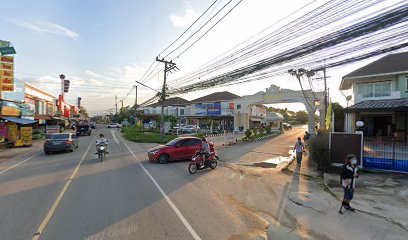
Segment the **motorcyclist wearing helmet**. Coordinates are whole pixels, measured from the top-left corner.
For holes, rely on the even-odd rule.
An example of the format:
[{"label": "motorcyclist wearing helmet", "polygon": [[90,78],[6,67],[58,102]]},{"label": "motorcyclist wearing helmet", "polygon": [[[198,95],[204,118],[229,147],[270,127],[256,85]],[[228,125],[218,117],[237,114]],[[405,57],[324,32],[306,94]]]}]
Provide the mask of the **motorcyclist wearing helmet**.
[{"label": "motorcyclist wearing helmet", "polygon": [[210,146],[206,138],[202,138],[202,147],[201,145],[202,152],[201,152],[203,160],[201,163],[201,167],[204,167],[205,161],[206,163],[206,158],[209,156],[210,152]]},{"label": "motorcyclist wearing helmet", "polygon": [[99,135],[99,139],[96,140],[96,145],[95,143],[96,148],[96,152],[95,154],[99,153],[98,152],[98,146],[101,144],[105,144],[106,146],[106,153],[110,153],[108,151],[108,143],[109,143],[108,141],[102,133],[100,134]]}]

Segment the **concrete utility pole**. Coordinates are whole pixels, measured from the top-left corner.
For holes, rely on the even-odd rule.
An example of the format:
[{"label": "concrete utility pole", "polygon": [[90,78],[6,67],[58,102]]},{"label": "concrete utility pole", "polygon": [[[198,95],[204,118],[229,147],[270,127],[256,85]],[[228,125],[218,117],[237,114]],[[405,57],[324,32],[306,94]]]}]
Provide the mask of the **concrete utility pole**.
[{"label": "concrete utility pole", "polygon": [[115,114],[117,115],[118,114],[117,103],[117,97],[115,94],[115,110],[116,108]]},{"label": "concrete utility pole", "polygon": [[324,67],[323,70],[324,87],[324,100],[325,114],[327,114],[327,104],[328,106],[327,101],[327,80],[326,71],[326,67]]},{"label": "concrete utility pole", "polygon": [[123,108],[123,100],[121,100],[121,111]]},{"label": "concrete utility pole", "polygon": [[164,135],[164,106],[166,98],[166,92],[167,88],[166,81],[167,77],[167,73],[174,69],[177,69],[176,64],[171,61],[167,61],[163,59],[160,60],[157,56],[156,58],[156,61],[161,62],[165,64],[164,73],[164,80],[161,95],[160,102],[161,100],[161,112],[160,131],[161,133],[160,140],[162,140]]},{"label": "concrete utility pole", "polygon": [[137,85],[135,85],[135,110],[137,110]]}]

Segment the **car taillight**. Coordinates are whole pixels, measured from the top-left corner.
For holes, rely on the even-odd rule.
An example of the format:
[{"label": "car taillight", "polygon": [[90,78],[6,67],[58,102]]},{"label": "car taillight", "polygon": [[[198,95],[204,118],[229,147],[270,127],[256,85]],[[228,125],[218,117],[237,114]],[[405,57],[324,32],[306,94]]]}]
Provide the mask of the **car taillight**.
[{"label": "car taillight", "polygon": [[49,142],[47,139],[44,143],[44,144],[48,144]]},{"label": "car taillight", "polygon": [[72,141],[71,140],[67,140],[66,143],[67,144],[72,144]]}]

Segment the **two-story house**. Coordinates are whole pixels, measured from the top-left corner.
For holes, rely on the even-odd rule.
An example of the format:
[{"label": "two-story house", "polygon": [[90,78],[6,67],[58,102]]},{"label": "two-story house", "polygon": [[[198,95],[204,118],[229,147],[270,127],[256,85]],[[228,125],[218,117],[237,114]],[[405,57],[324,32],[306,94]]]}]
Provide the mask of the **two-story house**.
[{"label": "two-story house", "polygon": [[364,122],[364,132],[366,137],[380,136],[385,137],[397,136],[405,140],[407,139],[407,122],[408,100],[408,52],[390,54],[344,76],[340,86],[340,90],[352,90],[352,99],[355,104],[345,109],[345,120],[344,129],[348,132],[354,132],[355,122],[360,120]]},{"label": "two-story house", "polygon": [[[344,132],[355,132],[355,121],[361,121],[365,124],[363,129],[364,137],[363,167],[402,171],[408,171],[408,146],[407,142],[408,136],[408,52],[403,52],[385,56],[344,76],[340,86],[340,90],[345,90],[352,91],[351,97],[354,102],[353,105],[342,110],[344,114]],[[338,112],[333,116],[341,116],[342,112]],[[335,129],[336,132],[342,129]]]},{"label": "two-story house", "polygon": [[[171,115],[177,118],[181,123],[185,123],[185,116],[186,106],[190,103],[188,100],[178,97],[173,97],[175,98],[170,98],[165,100],[164,105],[164,114],[167,115]],[[143,107],[144,122],[147,122],[157,120],[161,113],[161,104],[162,103],[159,102]]]}]

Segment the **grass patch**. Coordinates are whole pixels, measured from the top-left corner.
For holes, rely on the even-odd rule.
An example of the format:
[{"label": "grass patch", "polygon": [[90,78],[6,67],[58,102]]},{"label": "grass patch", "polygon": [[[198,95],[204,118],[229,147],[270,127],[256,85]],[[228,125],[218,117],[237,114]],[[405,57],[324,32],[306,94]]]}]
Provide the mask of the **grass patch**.
[{"label": "grass patch", "polygon": [[124,134],[125,139],[129,141],[147,143],[161,143],[163,144],[168,142],[176,138],[178,137],[175,135],[165,135],[163,139],[161,141],[160,138],[160,132],[157,130],[142,129],[139,127],[127,127],[122,130]]},{"label": "grass patch", "polygon": [[269,136],[272,134],[263,133],[259,133],[255,135],[250,135],[248,138],[247,136],[243,138],[243,140],[247,140],[248,141],[257,139],[262,137]]}]

